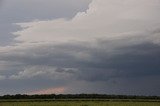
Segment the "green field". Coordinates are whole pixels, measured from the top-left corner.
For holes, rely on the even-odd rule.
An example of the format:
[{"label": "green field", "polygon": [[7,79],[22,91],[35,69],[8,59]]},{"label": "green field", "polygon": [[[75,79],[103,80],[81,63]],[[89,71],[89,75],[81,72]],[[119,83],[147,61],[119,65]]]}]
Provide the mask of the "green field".
[{"label": "green field", "polygon": [[108,101],[40,101],[38,102],[30,101],[22,102],[24,101],[19,102],[15,102],[11,101],[10,102],[6,101],[1,101],[0,104],[0,106],[160,106],[160,102],[126,102],[122,101],[124,102]]}]

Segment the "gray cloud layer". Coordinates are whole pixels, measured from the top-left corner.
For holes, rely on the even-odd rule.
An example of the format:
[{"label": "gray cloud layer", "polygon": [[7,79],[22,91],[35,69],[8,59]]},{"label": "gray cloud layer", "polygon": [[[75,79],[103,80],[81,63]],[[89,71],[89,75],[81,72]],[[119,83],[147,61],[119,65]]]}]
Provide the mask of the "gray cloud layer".
[{"label": "gray cloud layer", "polygon": [[[160,56],[160,41],[159,37],[160,33],[160,22],[158,16],[160,5],[156,4],[160,0],[141,0],[137,1],[133,0],[124,0],[123,2],[120,0],[115,1],[111,0],[93,0],[87,11],[78,13],[75,17],[70,20],[62,19],[43,21],[35,21],[27,23],[18,23],[23,29],[14,33],[16,36],[14,40],[19,43],[12,45],[3,47],[2,45],[0,48],[0,74],[0,90],[1,94],[5,94],[6,92],[13,93],[25,93],[31,91],[52,88],[62,88],[66,89],[61,93],[99,93],[122,94],[131,94],[154,95],[160,95],[160,84],[158,83],[160,79]],[[3,91],[4,88],[7,91]]]}]

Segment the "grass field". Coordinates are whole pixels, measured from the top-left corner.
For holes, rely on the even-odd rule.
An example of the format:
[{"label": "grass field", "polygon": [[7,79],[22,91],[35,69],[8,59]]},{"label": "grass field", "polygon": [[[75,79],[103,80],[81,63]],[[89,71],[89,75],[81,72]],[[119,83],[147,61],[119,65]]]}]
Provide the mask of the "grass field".
[{"label": "grass field", "polygon": [[120,101],[122,102],[118,101],[120,102],[116,101],[118,102],[114,101],[38,101],[40,102],[36,101],[38,102],[32,101],[28,101],[22,102],[24,101],[19,102],[18,100],[18,102],[10,101],[11,102],[7,101],[1,101],[0,104],[0,106],[160,106],[160,102],[128,102]]}]

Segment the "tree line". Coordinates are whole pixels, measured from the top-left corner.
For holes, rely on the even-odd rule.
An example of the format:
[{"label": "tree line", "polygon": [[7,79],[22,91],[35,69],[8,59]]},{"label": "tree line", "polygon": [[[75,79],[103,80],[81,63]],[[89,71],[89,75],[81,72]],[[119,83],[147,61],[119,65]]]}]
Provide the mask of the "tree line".
[{"label": "tree line", "polygon": [[128,95],[115,95],[99,94],[57,94],[41,95],[33,95],[18,94],[14,95],[8,95],[0,96],[0,99],[149,99],[160,100],[160,96],[144,96]]}]

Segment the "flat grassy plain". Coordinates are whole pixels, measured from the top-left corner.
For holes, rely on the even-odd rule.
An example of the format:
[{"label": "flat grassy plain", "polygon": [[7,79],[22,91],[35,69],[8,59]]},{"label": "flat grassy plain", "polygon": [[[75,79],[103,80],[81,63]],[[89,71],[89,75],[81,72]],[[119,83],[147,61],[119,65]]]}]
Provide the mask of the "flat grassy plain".
[{"label": "flat grassy plain", "polygon": [[50,101],[52,100],[48,101],[33,101],[35,100],[27,101],[29,100],[25,101],[21,101],[17,100],[15,101],[0,101],[0,106],[160,106],[160,102],[158,101],[136,101],[138,102],[134,101],[86,101],[88,100],[84,101]]}]

